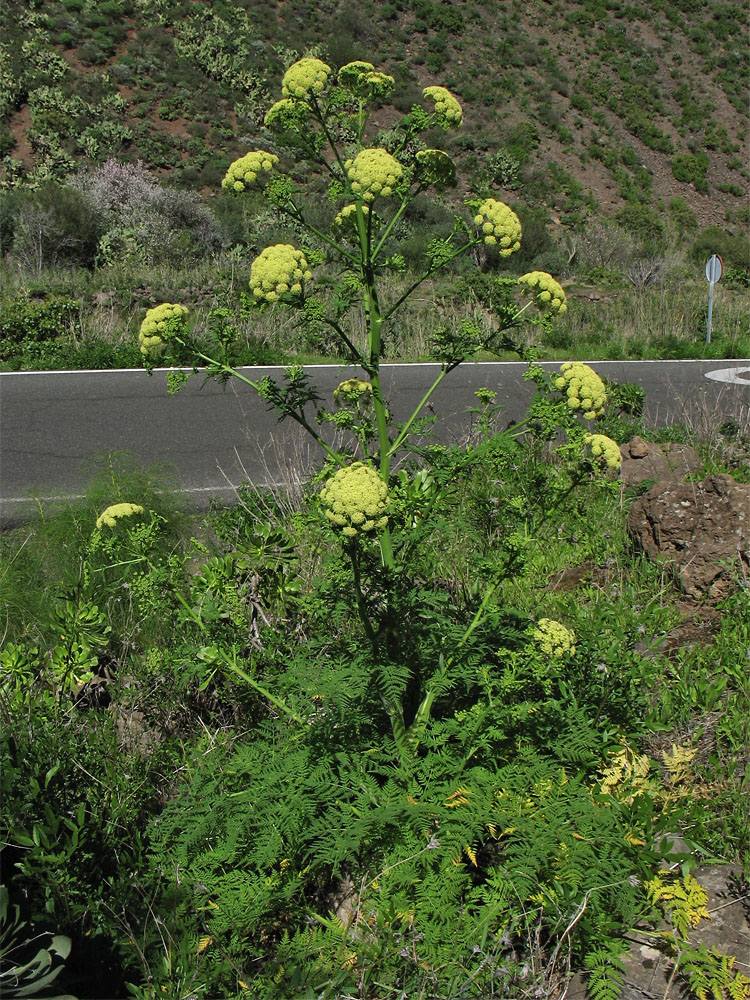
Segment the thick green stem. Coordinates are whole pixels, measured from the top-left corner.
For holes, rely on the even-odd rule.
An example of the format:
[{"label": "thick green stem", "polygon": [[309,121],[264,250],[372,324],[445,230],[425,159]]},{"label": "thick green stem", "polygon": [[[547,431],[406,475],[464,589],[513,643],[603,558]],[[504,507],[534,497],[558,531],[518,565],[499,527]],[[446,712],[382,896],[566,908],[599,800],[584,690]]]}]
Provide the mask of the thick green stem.
[{"label": "thick green stem", "polygon": [[367,636],[371,644],[374,653],[377,654],[378,641],[366,608],[366,604],[361,585],[361,578],[358,555],[356,550],[353,545],[349,545],[349,554],[352,565],[354,579],[356,600],[358,612]]},{"label": "thick green stem", "polygon": [[404,198],[401,203],[397,211],[385,229],[372,253],[372,261],[376,259],[386,240],[392,231],[395,225],[402,215],[408,205],[421,190],[420,187],[414,194]]}]

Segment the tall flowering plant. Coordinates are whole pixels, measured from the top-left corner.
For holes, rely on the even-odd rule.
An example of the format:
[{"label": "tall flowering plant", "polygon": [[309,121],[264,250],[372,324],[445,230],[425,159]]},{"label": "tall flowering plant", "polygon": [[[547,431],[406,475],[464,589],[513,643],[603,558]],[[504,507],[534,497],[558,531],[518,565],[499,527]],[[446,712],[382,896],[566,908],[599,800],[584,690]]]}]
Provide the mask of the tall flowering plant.
[{"label": "tall flowering plant", "polygon": [[[456,165],[444,150],[425,147],[421,137],[427,131],[460,129],[464,117],[459,99],[443,86],[428,86],[423,90],[424,105],[415,105],[377,146],[368,144],[370,114],[375,105],[389,99],[395,80],[366,61],[352,61],[335,72],[321,59],[309,57],[295,62],[282,77],[282,97],[265,114],[266,147],[253,149],[231,164],[223,181],[224,189],[240,198],[248,191],[260,192],[275,209],[306,234],[306,246],[281,243],[265,248],[251,264],[250,289],[256,308],[285,307],[300,309],[304,321],[332,329],[347,360],[361,369],[368,384],[373,446],[362,458],[375,469],[387,489],[394,455],[405,445],[417,419],[434,391],[451,370],[478,351],[502,344],[504,332],[518,323],[529,304],[555,315],[566,310],[564,291],[550,276],[536,271],[519,279],[518,289],[529,300],[488,334],[468,325],[443,335],[437,350],[442,369],[409,419],[398,430],[392,427],[379,376],[384,334],[400,308],[422,283],[468,251],[487,245],[506,257],[519,250],[522,233],[519,219],[510,207],[492,198],[469,205],[466,218],[457,217],[450,237],[428,241],[425,270],[393,301],[382,301],[379,285],[383,273],[402,264],[393,246],[399,223],[411,202],[423,192],[439,192],[456,183]],[[226,353],[218,359],[196,352],[195,359],[216,377],[236,376],[255,388],[284,414],[300,422],[321,445],[336,466],[347,466],[353,457],[330,447],[304,409],[319,398],[300,369],[289,369],[284,387],[268,379],[255,383],[229,366]],[[328,178],[329,198],[333,205],[330,231],[315,225],[305,216],[300,189],[283,166],[283,149],[292,150],[295,161],[322,172]],[[169,339],[141,337],[141,348],[147,364],[168,358],[170,348],[185,347],[185,336],[173,330]],[[359,347],[347,326],[346,315],[358,302],[364,306],[367,330],[366,347]],[[315,289],[315,271],[324,265],[337,276],[336,295],[326,300]],[[393,569],[395,564],[389,525],[380,518],[378,530],[383,566]],[[350,427],[361,441],[361,427]],[[338,414],[334,421],[342,426],[344,418]]]},{"label": "tall flowering plant", "polygon": [[[534,271],[517,280],[518,306],[502,313],[493,329],[483,330],[470,322],[441,334],[434,350],[441,365],[439,373],[409,418],[399,426],[392,424],[380,374],[384,335],[405,302],[423,283],[471,250],[475,259],[484,246],[506,259],[521,247],[521,223],[512,208],[491,197],[467,203],[465,217],[456,217],[449,236],[427,240],[425,266],[402,291],[389,301],[381,293],[383,273],[404,267],[397,250],[399,225],[413,200],[426,192],[438,193],[456,184],[456,166],[446,151],[425,146],[423,135],[460,128],[464,117],[458,98],[442,85],[425,87],[422,104],[414,106],[394,128],[371,143],[370,113],[391,95],[395,80],[366,61],[353,61],[335,72],[319,58],[302,58],[288,69],[282,80],[282,95],[265,116],[266,139],[229,166],[222,187],[237,199],[257,192],[304,237],[304,244],[280,243],[264,248],[251,265],[249,284],[254,309],[298,309],[304,322],[333,331],[347,360],[361,371],[362,378],[348,379],[337,389],[334,412],[308,413],[321,398],[300,367],[288,367],[283,385],[268,377],[255,382],[230,366],[226,342],[218,359],[196,351],[192,359],[219,380],[235,376],[254,388],[282,414],[297,421],[324,448],[332,469],[320,497],[328,522],[351,558],[358,609],[377,664],[390,658],[396,645],[386,634],[394,626],[386,598],[375,613],[366,598],[361,576],[364,554],[376,539],[386,579],[400,568],[391,535],[400,497],[409,492],[428,503],[429,477],[424,474],[410,486],[391,473],[395,456],[405,447],[426,404],[446,375],[477,352],[509,345],[508,331],[525,319],[547,323],[567,310],[564,291],[549,274]],[[291,151],[290,165],[322,173],[327,180],[331,215],[330,229],[315,223],[306,215],[300,186],[285,169],[284,150]],[[173,354],[184,359],[189,340],[180,316],[170,314],[167,325],[143,332],[140,345],[148,366]],[[400,703],[383,697],[398,744],[414,748],[417,729],[425,724],[435,693],[434,687],[427,691],[408,733]],[[350,451],[336,450],[319,429],[325,420],[353,433],[354,445]],[[364,308],[366,340],[358,343],[346,318],[356,305]],[[333,276],[333,294],[316,287],[316,273],[324,268]],[[490,603],[491,587],[461,642],[468,640]],[[440,660],[445,673],[455,655]]]}]

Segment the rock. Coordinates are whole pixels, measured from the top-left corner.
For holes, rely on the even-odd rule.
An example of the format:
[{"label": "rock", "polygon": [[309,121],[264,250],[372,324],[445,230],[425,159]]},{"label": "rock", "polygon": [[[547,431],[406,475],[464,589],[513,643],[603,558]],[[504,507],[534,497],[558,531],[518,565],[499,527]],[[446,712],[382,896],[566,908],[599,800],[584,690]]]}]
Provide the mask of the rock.
[{"label": "rock", "polygon": [[621,472],[622,482],[626,485],[638,484],[645,481],[682,480],[700,470],[702,463],[698,455],[690,445],[671,443],[657,444],[648,442],[638,436],[620,447],[622,459]]},{"label": "rock", "polygon": [[665,557],[673,562],[677,580],[684,592],[695,598],[707,596],[713,599],[721,599],[729,592],[733,568],[750,571],[750,485],[737,483],[728,475],[712,475],[700,483],[657,483],[631,506],[626,527],[636,549],[650,558]]}]

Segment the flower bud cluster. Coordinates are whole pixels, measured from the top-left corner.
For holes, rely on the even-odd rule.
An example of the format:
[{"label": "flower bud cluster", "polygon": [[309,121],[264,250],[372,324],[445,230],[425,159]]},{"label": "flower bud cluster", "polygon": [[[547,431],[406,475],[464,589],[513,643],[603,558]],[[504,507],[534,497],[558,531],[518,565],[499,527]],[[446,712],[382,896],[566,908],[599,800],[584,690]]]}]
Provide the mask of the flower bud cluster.
[{"label": "flower bud cluster", "polygon": [[264,181],[278,162],[278,157],[270,152],[259,150],[249,152],[244,156],[234,161],[230,166],[222,182],[223,189],[240,193],[254,186],[261,186]]},{"label": "flower bud cluster", "polygon": [[421,184],[428,186],[433,186],[440,189],[454,185],[456,178],[456,169],[455,164],[449,155],[442,150],[434,149],[427,149],[416,152],[416,175]]},{"label": "flower bud cluster", "polygon": [[540,311],[554,315],[561,314],[567,311],[566,297],[563,288],[550,274],[540,271],[532,271],[519,277],[518,282],[528,293],[534,296],[535,302]]},{"label": "flower bud cluster", "polygon": [[[343,207],[337,214],[334,219],[332,229],[337,230],[347,239],[357,242],[358,238],[356,203],[352,203]],[[371,210],[367,204],[362,204],[362,208],[364,219],[367,220]],[[377,216],[373,215],[373,231],[377,226]]]},{"label": "flower bud cluster", "polygon": [[117,520],[137,514],[143,514],[144,508],[140,505],[132,503],[120,503],[107,507],[97,519],[96,524],[96,529],[101,529],[103,526],[114,527]]},{"label": "flower bud cluster", "polygon": [[611,469],[616,470],[620,468],[622,461],[622,456],[619,447],[615,441],[605,435],[599,434],[588,434],[585,439],[586,443],[590,448],[593,457],[601,463]]},{"label": "flower bud cluster", "polygon": [[272,105],[264,118],[264,123],[267,128],[276,131],[293,131],[304,126],[308,118],[309,109],[298,101],[289,98],[285,98]]},{"label": "flower bud cluster", "polygon": [[282,294],[294,297],[301,297],[303,293],[303,283],[313,278],[306,257],[302,251],[289,244],[278,244],[265,248],[252,264],[249,284],[255,299],[259,301],[276,302]]},{"label": "flower bud cluster", "polygon": [[346,161],[345,166],[353,191],[365,201],[371,202],[380,195],[387,197],[393,194],[394,187],[403,177],[403,167],[387,150],[380,148],[363,149],[355,158]]},{"label": "flower bud cluster", "polygon": [[572,410],[581,410],[585,419],[592,419],[602,416],[606,402],[606,393],[604,383],[594,370],[587,365],[579,362],[567,362],[560,367],[561,374],[554,382],[556,388],[566,394],[568,407]]},{"label": "flower bud cluster", "polygon": [[489,197],[482,203],[474,219],[474,223],[482,232],[485,244],[489,246],[498,246],[500,255],[506,257],[520,248],[521,234],[521,223],[515,212],[507,205]]},{"label": "flower bud cluster", "polygon": [[453,94],[446,88],[439,86],[430,86],[423,90],[424,98],[433,101],[435,105],[435,112],[441,125],[445,128],[461,126],[463,118],[461,105]]},{"label": "flower bud cluster", "polygon": [[185,327],[188,313],[187,307],[178,304],[164,303],[148,310],[139,330],[139,342],[141,354],[147,359],[154,360],[162,355],[166,347],[166,342],[173,336],[183,331]]},{"label": "flower bud cluster", "polygon": [[282,92],[285,97],[303,100],[322,94],[331,72],[331,68],[320,59],[307,57],[300,60],[293,64],[286,72],[282,80]]},{"label": "flower bud cluster", "polygon": [[321,499],[325,507],[326,517],[333,528],[340,529],[345,537],[354,538],[363,533],[370,533],[386,526],[388,520],[387,513],[389,502],[387,486],[374,468],[361,462],[357,462],[336,472],[321,492]]},{"label": "flower bud cluster", "polygon": [[356,378],[351,378],[341,382],[334,391],[333,396],[336,405],[341,406],[355,404],[364,396],[372,394],[372,385],[370,382]]},{"label": "flower bud cluster", "polygon": [[536,627],[532,632],[532,637],[537,643],[542,652],[550,656],[560,658],[567,654],[575,656],[576,648],[576,637],[574,631],[567,628],[559,622],[546,618],[542,618],[537,623]]},{"label": "flower bud cluster", "polygon": [[338,83],[357,97],[364,98],[370,98],[377,97],[381,99],[387,98],[393,90],[395,82],[393,77],[376,70],[372,63],[357,60],[340,67],[338,74]]}]

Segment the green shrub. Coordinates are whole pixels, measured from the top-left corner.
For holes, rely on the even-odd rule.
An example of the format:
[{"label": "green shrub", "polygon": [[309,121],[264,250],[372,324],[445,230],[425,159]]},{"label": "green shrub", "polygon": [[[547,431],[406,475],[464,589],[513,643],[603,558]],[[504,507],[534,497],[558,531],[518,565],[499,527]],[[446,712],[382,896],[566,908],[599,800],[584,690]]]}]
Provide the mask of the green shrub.
[{"label": "green shrub", "polygon": [[690,259],[701,265],[712,254],[717,254],[722,257],[726,267],[741,268],[747,268],[750,261],[750,240],[743,232],[729,232],[717,226],[710,226],[703,230],[690,248],[689,253]]},{"label": "green shrub", "polygon": [[706,178],[709,166],[709,158],[705,152],[699,152],[694,154],[686,153],[675,155],[672,160],[672,172],[675,179],[684,183],[692,183],[699,192],[708,192],[708,184]]}]

